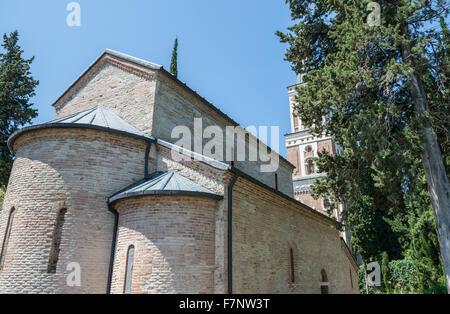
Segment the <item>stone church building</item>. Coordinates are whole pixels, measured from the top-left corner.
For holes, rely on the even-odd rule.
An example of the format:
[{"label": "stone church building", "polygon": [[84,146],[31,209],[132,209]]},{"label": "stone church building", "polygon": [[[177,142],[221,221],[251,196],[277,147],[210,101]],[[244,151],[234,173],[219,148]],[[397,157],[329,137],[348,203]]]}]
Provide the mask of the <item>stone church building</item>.
[{"label": "stone church building", "polygon": [[[238,126],[233,120],[165,70],[162,66],[107,49],[53,104],[56,114],[54,121],[24,128],[11,136],[8,145],[15,159],[0,218],[0,293],[260,293],[358,293],[357,265],[347,245],[340,235],[340,222],[294,198],[298,185],[293,186],[292,175],[299,177],[303,175],[305,161],[292,165],[292,149],[288,149],[290,162],[280,156],[278,170],[274,173],[260,172],[261,161],[220,161],[177,146],[171,134],[174,127],[182,124],[193,130],[193,118],[203,118],[203,126]],[[250,145],[253,135],[247,134],[246,143]],[[310,152],[302,148],[302,157]]]}]

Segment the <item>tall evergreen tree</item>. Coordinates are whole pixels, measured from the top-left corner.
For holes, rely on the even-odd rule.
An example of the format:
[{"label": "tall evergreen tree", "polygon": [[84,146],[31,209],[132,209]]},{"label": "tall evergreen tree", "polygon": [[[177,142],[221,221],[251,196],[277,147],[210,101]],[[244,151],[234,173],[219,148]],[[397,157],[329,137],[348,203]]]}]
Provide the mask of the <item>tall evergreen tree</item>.
[{"label": "tall evergreen tree", "polygon": [[[435,28],[426,30],[426,26],[435,25],[448,11],[448,1],[436,0],[383,0],[375,1],[381,6],[381,25],[371,27],[367,22],[369,0],[288,0],[296,24],[285,34],[278,32],[282,42],[290,43],[286,56],[297,73],[304,75],[305,84],[298,88],[296,112],[315,133],[333,135],[345,152],[341,155],[329,156],[323,153],[319,154],[318,166],[321,171],[327,172],[328,176],[318,180],[313,189],[316,196],[332,193],[335,203],[348,200],[350,212],[360,200],[368,199],[376,208],[385,212],[394,232],[398,232],[398,238],[400,243],[408,210],[403,199],[420,176],[417,166],[417,159],[422,163],[435,216],[441,253],[447,277],[447,285],[450,291],[450,189],[441,151],[444,144],[436,138],[448,122],[448,89],[442,87],[447,86],[443,80],[448,72],[438,56],[442,55],[442,34]],[[447,115],[441,120],[433,118],[433,112]]]},{"label": "tall evergreen tree", "polygon": [[174,47],[173,49],[171,62],[170,67],[170,73],[176,77],[178,77],[178,62],[177,64],[178,58],[178,38],[176,38],[174,43]]},{"label": "tall evergreen tree", "polygon": [[3,205],[4,197],[5,196],[6,188],[5,186],[0,186],[0,209]]},{"label": "tall evergreen tree", "polygon": [[34,57],[25,60],[22,56],[23,51],[18,44],[19,36],[18,32],[14,31],[10,35],[4,34],[2,46],[4,51],[0,53],[0,185],[7,185],[13,161],[13,157],[10,152],[7,146],[7,140],[11,134],[24,125],[31,122],[32,118],[37,117],[37,110],[33,109],[30,100],[35,94],[35,89],[39,82],[32,77],[30,70],[30,66],[34,59]]}]

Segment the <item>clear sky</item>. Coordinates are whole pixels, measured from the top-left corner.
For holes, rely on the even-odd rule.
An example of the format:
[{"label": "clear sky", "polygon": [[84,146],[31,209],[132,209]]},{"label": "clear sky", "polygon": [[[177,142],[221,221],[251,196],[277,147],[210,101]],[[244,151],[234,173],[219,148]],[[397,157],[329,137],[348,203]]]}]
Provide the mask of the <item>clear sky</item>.
[{"label": "clear sky", "polygon": [[225,1],[211,0],[78,0],[81,7],[81,27],[69,27],[66,22],[67,14],[66,7],[70,0],[1,0],[0,15],[0,34],[9,33],[17,29],[20,35],[20,45],[25,51],[25,57],[36,56],[31,71],[40,82],[33,101],[40,114],[33,123],[45,122],[53,119],[54,111],[50,104],[107,48],[113,49],[160,64],[169,70],[174,38],[179,37],[178,65],[179,79],[196,91],[243,126],[280,126],[280,153],[285,156],[284,134],[290,132],[289,105],[286,87],[295,83],[295,74],[291,71],[290,64],[284,61],[285,44],[281,44],[274,34],[276,30],[285,30],[291,23],[289,10],[284,0],[229,0]]}]

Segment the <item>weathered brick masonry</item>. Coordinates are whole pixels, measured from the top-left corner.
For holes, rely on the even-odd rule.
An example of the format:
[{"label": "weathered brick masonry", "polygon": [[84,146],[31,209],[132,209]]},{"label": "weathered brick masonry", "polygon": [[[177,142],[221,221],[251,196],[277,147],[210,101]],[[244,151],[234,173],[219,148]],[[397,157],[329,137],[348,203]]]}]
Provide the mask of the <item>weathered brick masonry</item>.
[{"label": "weathered brick masonry", "polygon": [[[358,291],[357,269],[349,263],[349,259],[342,248],[338,232],[333,224],[325,219],[278,195],[274,196],[270,191],[246,180],[239,179],[235,186],[235,191],[233,195],[233,227],[234,239],[233,243],[234,283],[234,293],[320,293],[320,281],[321,271],[325,270],[328,276],[330,293],[353,293]],[[293,265],[295,276],[292,282],[290,253],[293,249]]]},{"label": "weathered brick masonry", "polygon": [[119,200],[115,207],[120,212],[118,243],[114,267],[115,267],[112,293],[123,293],[123,288],[127,250],[130,245],[134,245],[136,249],[132,288],[132,293],[214,293],[214,240],[215,232],[214,215],[217,201],[212,199],[186,196],[148,196],[134,199]]},{"label": "weathered brick masonry", "polygon": [[[4,212],[1,217],[0,235],[4,235],[9,210],[15,206],[16,213],[3,269],[0,273],[0,292],[29,293],[41,292],[50,293],[80,292],[87,293],[105,293],[113,227],[113,215],[108,211],[106,197],[143,176],[145,142],[119,135],[93,130],[75,129],[48,129],[32,131],[21,136],[14,144],[16,156],[4,203]],[[56,274],[47,274],[47,269],[56,211],[63,207],[67,209],[61,244],[61,251]],[[82,288],[66,287],[66,266],[72,262],[79,262],[82,272]]]}]

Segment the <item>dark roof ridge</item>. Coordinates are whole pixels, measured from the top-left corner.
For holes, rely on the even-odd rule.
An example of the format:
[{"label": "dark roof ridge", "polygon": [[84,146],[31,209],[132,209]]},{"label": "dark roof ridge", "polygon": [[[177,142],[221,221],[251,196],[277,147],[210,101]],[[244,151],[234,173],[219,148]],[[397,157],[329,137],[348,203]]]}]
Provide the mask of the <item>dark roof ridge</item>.
[{"label": "dark roof ridge", "polygon": [[159,172],[161,171],[153,173],[149,178],[142,179],[115,193],[108,198],[108,203],[111,204],[117,200],[142,196],[161,195],[179,195],[192,196],[207,197],[219,200],[223,198],[223,196],[215,193],[207,188],[180,174],[176,171]]}]

